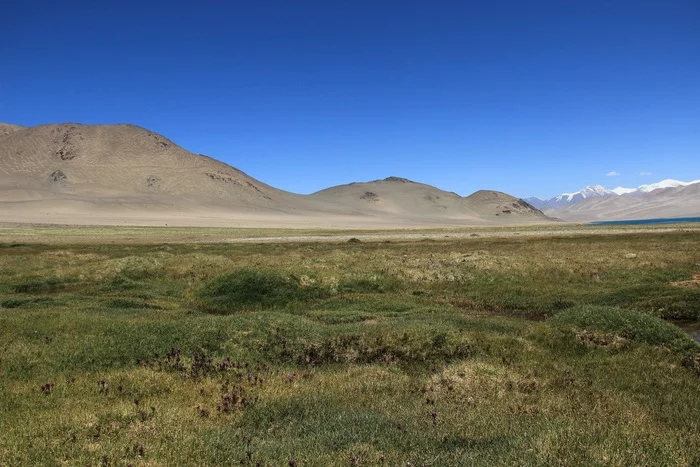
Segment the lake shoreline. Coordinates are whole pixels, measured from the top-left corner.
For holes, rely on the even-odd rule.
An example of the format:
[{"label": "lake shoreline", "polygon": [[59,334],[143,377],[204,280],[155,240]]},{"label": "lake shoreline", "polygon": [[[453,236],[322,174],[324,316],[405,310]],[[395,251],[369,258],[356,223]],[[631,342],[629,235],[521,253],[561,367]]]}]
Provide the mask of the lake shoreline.
[{"label": "lake shoreline", "polygon": [[656,224],[668,224],[691,223],[700,222],[700,217],[683,217],[681,218],[659,218],[647,219],[625,220],[595,221],[586,223],[583,225],[590,226],[620,225],[633,225]]}]

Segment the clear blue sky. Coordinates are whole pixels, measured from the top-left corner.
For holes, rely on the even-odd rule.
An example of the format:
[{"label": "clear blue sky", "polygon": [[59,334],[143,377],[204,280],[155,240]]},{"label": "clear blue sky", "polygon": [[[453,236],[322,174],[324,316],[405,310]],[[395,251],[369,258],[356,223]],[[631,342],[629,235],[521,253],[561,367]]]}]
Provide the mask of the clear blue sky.
[{"label": "clear blue sky", "polygon": [[161,133],[191,151],[211,155],[279,188],[306,194],[331,185],[398,175],[465,195],[482,188],[501,190],[520,197],[547,196],[593,184],[635,186],[667,178],[700,179],[700,1],[696,0],[406,1],[211,1],[204,2],[94,1],[10,2],[0,9],[0,121],[28,126],[69,121],[84,123],[134,123]]}]

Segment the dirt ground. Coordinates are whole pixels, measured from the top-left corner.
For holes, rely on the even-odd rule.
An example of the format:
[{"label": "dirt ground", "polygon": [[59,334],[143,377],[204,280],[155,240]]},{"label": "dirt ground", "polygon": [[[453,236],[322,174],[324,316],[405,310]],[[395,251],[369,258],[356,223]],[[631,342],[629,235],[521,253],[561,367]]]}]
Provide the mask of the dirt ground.
[{"label": "dirt ground", "polygon": [[469,227],[434,229],[384,229],[362,230],[245,228],[197,227],[136,227],[53,225],[0,223],[0,243],[40,243],[63,244],[86,243],[128,243],[149,244],[172,243],[239,243],[330,242],[344,242],[355,238],[362,242],[413,241],[429,240],[433,241],[490,237],[503,238],[522,236],[531,237],[597,235],[609,235],[635,233],[655,233],[681,231],[700,231],[699,224],[607,226],[588,226],[581,224],[566,224],[560,223],[547,225],[488,227]]}]

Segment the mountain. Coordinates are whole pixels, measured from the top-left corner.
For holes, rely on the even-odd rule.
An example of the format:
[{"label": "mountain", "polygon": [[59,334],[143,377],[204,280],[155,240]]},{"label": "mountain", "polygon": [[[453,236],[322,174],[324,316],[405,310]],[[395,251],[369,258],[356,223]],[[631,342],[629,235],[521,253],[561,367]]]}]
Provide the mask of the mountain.
[{"label": "mountain", "polygon": [[465,198],[471,209],[481,216],[500,216],[503,218],[511,218],[530,219],[533,217],[543,218],[544,214],[538,209],[526,201],[501,192],[490,190],[479,190]]},{"label": "mountain", "polygon": [[370,182],[333,187],[311,195],[299,195],[272,187],[235,168],[209,157],[188,152],[163,136],[135,125],[86,125],[66,123],[25,128],[14,125],[0,124],[0,221],[78,224],[187,225],[316,227],[391,227],[526,223],[552,221],[541,212],[506,194],[498,194],[490,201],[448,193],[437,188],[396,177]]},{"label": "mountain", "polygon": [[[192,154],[160,135],[134,125],[94,125],[61,124],[39,126],[11,132],[0,140],[0,201],[20,202],[40,199],[93,200],[118,200],[128,202],[131,198],[138,202],[199,204],[203,202],[255,209],[263,207],[270,208],[296,203],[298,196],[278,190],[252,178],[240,171],[206,156]],[[23,198],[19,192],[27,193]]]},{"label": "mountain", "polygon": [[591,185],[593,186],[588,186],[576,192],[570,193],[563,193],[557,196],[544,200],[537,198],[526,198],[527,201],[538,209],[556,209],[594,197],[607,196],[616,194],[612,191],[607,189],[600,185]]},{"label": "mountain", "polygon": [[[620,187],[610,190],[600,185],[589,186],[579,191],[572,193],[566,193],[544,200],[537,198],[526,198],[525,200],[537,208],[559,217],[566,218],[568,212],[577,212],[585,210],[585,206],[608,206],[634,204],[632,201],[614,201],[604,202],[599,199],[595,201],[589,201],[593,198],[609,198],[612,200],[619,197],[634,197],[650,193],[655,193],[659,190],[665,190],[671,188],[678,188],[700,183],[700,180],[685,182],[669,179],[667,179],[656,183],[643,185],[636,188],[630,188]],[[570,208],[570,206],[579,204],[579,203],[586,201],[584,208]],[[650,198],[646,197],[642,200],[647,200]],[[667,192],[665,196],[669,196]]]},{"label": "mountain", "polygon": [[14,125],[10,124],[0,123],[0,138],[25,128],[18,125]]},{"label": "mountain", "polygon": [[[700,183],[700,180],[697,180],[689,182],[685,182],[669,179],[667,179],[660,182],[655,183],[646,185],[642,185],[637,188],[636,191],[630,191],[626,193],[633,193],[638,192],[649,193],[656,190],[681,187],[690,185]],[[618,191],[620,188],[618,186]],[[624,190],[628,190],[623,188],[622,188]]]},{"label": "mountain", "polygon": [[660,188],[645,192],[640,190],[629,194],[592,198],[557,209],[548,209],[544,211],[547,215],[555,216],[564,220],[582,222],[602,220],[646,219],[657,218],[694,217],[700,216],[700,183],[688,183],[676,187]]},{"label": "mountain", "polygon": [[638,188],[632,188],[618,187],[612,190],[611,190],[614,194],[619,195],[634,193],[638,191]]},{"label": "mountain", "polygon": [[418,217],[430,219],[462,219],[475,221],[479,219],[489,219],[494,222],[503,220],[518,221],[537,219],[544,219],[544,215],[537,209],[523,201],[501,192],[481,190],[465,198],[455,193],[444,191],[432,186],[393,176],[385,179],[337,186],[316,192],[310,197],[354,211],[374,213],[379,216],[396,215],[407,218]]}]

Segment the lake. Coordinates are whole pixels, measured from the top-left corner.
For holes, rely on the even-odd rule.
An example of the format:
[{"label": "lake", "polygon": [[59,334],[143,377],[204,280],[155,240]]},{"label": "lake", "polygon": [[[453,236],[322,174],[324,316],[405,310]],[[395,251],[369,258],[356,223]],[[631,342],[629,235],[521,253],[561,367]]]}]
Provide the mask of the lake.
[{"label": "lake", "polygon": [[629,225],[652,224],[666,224],[685,223],[700,222],[700,217],[683,217],[681,218],[660,218],[650,219],[628,220],[597,221],[586,223],[585,225],[591,226],[610,225]]}]

